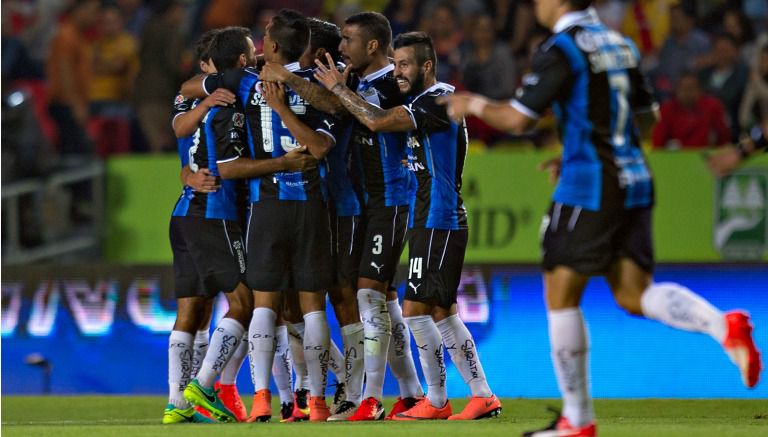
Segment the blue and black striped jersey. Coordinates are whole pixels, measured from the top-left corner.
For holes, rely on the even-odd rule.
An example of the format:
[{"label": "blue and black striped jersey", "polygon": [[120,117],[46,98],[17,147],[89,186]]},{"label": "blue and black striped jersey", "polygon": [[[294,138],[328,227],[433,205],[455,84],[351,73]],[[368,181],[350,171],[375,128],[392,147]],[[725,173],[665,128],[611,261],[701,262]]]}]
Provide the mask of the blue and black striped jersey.
[{"label": "blue and black striped jersey", "polygon": [[[234,107],[214,107],[209,110],[193,137],[187,156],[190,169],[194,172],[206,167],[214,177],[220,178],[217,164],[240,158],[245,152],[245,115]],[[239,221],[241,213],[238,196],[242,193],[242,181],[233,179],[221,180],[221,186],[217,191],[210,193],[199,193],[186,186],[173,211],[173,216],[186,216]],[[182,157],[182,164],[186,160]]]},{"label": "blue and black striped jersey", "polygon": [[[248,68],[226,71],[220,74],[207,76],[204,87],[208,91],[223,87],[233,91],[244,106],[247,122],[247,142],[251,158],[259,160],[264,159],[277,158],[300,146],[284,124],[277,113],[268,106],[261,93],[261,82],[255,70]],[[267,199],[292,200],[326,199],[326,190],[324,181],[326,166],[320,165],[316,168],[304,171],[288,172],[279,172],[250,179],[249,183],[251,203]],[[335,141],[332,130],[337,120],[331,116],[315,109],[295,92],[287,87],[286,94],[290,108],[302,122],[311,128],[328,135]],[[285,66],[288,70],[308,80],[313,80],[312,70],[300,70],[297,62]]]},{"label": "blue and black striped jersey", "polygon": [[632,208],[651,206],[654,200],[652,177],[642,152],[638,133],[633,120],[633,113],[649,110],[655,105],[651,92],[639,68],[640,59],[638,50],[630,40],[600,23],[593,9],[570,13],[562,18],[555,29],[556,33],[542,45],[533,62],[532,73],[523,78],[523,86],[511,105],[531,118],[536,118],[551,104],[558,120],[563,150],[560,180],[553,197],[556,202],[593,210],[616,207]]},{"label": "blue and black striped jersey", "polygon": [[467,213],[461,195],[462,177],[467,149],[467,132],[465,123],[458,124],[449,118],[445,106],[437,103],[438,97],[454,92],[454,86],[438,82],[414,98],[407,108],[417,128],[409,133],[408,156],[409,168],[415,173],[418,186],[416,192],[412,227],[418,227],[447,230],[467,229]]},{"label": "blue and black striped jersey", "polygon": [[[408,186],[408,170],[404,168],[401,161],[405,154],[408,135],[404,132],[375,133],[359,122],[355,122],[353,145],[358,148],[362,164],[366,206],[372,208],[388,206],[409,205]],[[405,96],[401,94],[393,74],[394,66],[390,64],[382,69],[363,78],[351,76],[350,88],[356,91],[358,95],[368,102],[384,109],[388,109],[405,104]]]},{"label": "blue and black striped jersey", "polygon": [[328,190],[335,215],[341,217],[361,215],[363,199],[362,178],[362,170],[359,165],[360,161],[357,148],[351,147],[353,124],[351,119],[339,120],[332,131],[336,139],[336,145],[330,150],[325,159],[327,167],[327,174],[326,178]]}]

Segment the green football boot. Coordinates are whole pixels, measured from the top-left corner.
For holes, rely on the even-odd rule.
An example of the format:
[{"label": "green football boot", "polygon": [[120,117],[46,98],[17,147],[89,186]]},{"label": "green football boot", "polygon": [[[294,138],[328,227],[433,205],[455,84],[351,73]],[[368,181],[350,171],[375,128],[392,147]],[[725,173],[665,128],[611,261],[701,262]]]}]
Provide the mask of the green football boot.
[{"label": "green football boot", "polygon": [[175,405],[168,403],[164,411],[162,422],[164,424],[189,423],[214,423],[216,422],[200,414],[192,407],[185,409],[176,408]]},{"label": "green football boot", "polygon": [[219,398],[217,392],[212,388],[207,389],[200,385],[197,379],[192,379],[184,391],[184,396],[187,401],[204,409],[211,413],[217,420],[224,422],[237,422],[236,417],[223,403]]}]

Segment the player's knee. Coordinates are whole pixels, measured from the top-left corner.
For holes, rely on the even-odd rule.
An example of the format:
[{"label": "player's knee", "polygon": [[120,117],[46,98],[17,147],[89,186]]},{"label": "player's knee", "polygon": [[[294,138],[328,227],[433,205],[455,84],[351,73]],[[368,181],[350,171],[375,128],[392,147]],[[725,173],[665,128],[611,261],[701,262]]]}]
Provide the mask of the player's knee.
[{"label": "player's knee", "polygon": [[641,293],[636,292],[624,291],[620,291],[614,295],[616,302],[619,306],[630,314],[639,316],[643,315],[641,303]]}]

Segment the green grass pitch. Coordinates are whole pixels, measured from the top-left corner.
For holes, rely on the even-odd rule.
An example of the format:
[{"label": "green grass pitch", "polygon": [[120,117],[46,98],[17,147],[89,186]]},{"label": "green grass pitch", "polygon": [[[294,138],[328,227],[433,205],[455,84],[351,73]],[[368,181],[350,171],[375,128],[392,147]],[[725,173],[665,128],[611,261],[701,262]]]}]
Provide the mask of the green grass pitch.
[{"label": "green grass pitch", "polygon": [[[240,436],[266,435],[278,437],[283,436],[419,436],[518,436],[522,431],[546,425],[552,416],[546,410],[546,406],[556,406],[560,403],[554,400],[502,399],[503,411],[501,417],[471,422],[428,422],[408,423],[396,422],[316,424],[312,423],[280,424],[275,417],[273,423],[196,425],[190,424],[164,426],[160,424],[165,397],[113,396],[2,396],[2,436],[83,436],[87,435],[110,436]],[[599,434],[603,436],[650,436],[654,437],[717,436],[768,436],[768,400],[627,400],[601,399],[595,401]],[[456,412],[463,407],[467,400],[455,399],[451,403]],[[390,407],[394,399],[386,399],[385,407]]]}]

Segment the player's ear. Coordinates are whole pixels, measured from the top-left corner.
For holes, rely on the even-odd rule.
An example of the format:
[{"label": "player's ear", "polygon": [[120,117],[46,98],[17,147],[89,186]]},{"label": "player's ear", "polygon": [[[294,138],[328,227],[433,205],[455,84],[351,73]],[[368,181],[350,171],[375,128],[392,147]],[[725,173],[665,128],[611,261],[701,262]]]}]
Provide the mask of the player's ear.
[{"label": "player's ear", "polygon": [[238,66],[241,68],[247,65],[247,58],[245,54],[243,53],[239,55],[238,62]]},{"label": "player's ear", "polygon": [[375,39],[373,39],[368,41],[367,46],[367,51],[369,55],[371,55],[378,51],[379,47],[379,41]]},{"label": "player's ear", "polygon": [[426,76],[429,73],[434,73],[434,65],[432,61],[433,60],[427,60],[423,65],[423,71]]}]

